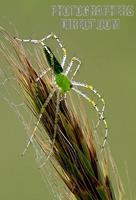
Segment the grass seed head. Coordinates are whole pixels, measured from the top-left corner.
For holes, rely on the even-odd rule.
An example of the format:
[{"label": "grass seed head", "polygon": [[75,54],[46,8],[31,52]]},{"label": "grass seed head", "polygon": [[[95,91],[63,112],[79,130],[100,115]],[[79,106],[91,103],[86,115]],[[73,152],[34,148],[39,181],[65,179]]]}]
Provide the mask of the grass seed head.
[{"label": "grass seed head", "polygon": [[[109,175],[109,166],[111,162],[110,152],[108,151],[102,155],[98,156],[98,151],[96,147],[92,133],[88,123],[83,116],[79,118],[73,105],[68,103],[66,99],[60,102],[60,111],[58,117],[57,128],[57,132],[53,146],[53,154],[49,158],[50,161],[55,169],[70,191],[75,197],[75,199],[82,200],[116,200],[124,198],[118,195],[123,193],[122,187],[117,174],[116,189],[114,189],[114,182]],[[38,121],[38,119],[43,105],[48,96],[55,86],[52,82],[51,76],[46,75],[36,81],[39,77],[36,71],[35,67],[46,69],[46,63],[43,64],[39,55],[35,53],[33,56],[36,57],[36,62],[33,64],[26,49],[8,33],[2,28],[0,28],[1,35],[6,39],[16,55],[13,56],[9,51],[6,45],[1,45],[1,52],[10,65],[17,79],[17,82],[20,87],[20,92],[25,97],[25,101],[28,107]],[[44,154],[48,156],[52,147],[56,106],[57,90],[43,112],[40,122],[42,129],[34,134],[33,143],[35,141]],[[38,46],[33,48],[42,48]],[[49,140],[46,140],[48,134]]]}]

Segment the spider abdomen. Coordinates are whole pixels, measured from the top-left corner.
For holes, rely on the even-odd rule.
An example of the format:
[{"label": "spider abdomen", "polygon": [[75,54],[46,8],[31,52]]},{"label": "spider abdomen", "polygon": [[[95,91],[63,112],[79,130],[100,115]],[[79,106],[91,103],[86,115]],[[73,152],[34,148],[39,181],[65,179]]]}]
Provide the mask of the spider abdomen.
[{"label": "spider abdomen", "polygon": [[57,85],[61,90],[61,91],[65,93],[66,92],[70,91],[70,90],[72,86],[71,82],[70,81],[67,76],[61,73],[60,74],[56,74],[55,77],[55,81]]},{"label": "spider abdomen", "polygon": [[44,52],[45,54],[50,67],[52,68],[55,74],[58,74],[63,72],[63,69],[61,65],[58,61],[54,54],[53,54],[51,50],[48,46],[44,46]]}]

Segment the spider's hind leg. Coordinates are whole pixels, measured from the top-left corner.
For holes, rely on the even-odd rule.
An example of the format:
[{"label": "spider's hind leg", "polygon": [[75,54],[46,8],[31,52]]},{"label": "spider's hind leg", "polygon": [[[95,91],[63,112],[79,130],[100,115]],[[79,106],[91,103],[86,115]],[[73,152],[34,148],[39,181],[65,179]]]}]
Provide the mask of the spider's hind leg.
[{"label": "spider's hind leg", "polygon": [[[99,124],[102,120],[105,128],[105,134],[102,146],[101,145],[101,150],[102,152],[105,146],[106,140],[107,142],[108,131],[108,127],[107,122],[104,116],[105,103],[104,99],[103,101],[103,98],[101,98],[102,100],[101,99],[102,103],[104,100],[104,103],[102,110],[99,109],[94,101],[85,94],[81,92],[81,91],[76,88],[74,88],[74,86],[79,86],[84,87],[89,89],[96,94],[97,94],[95,89],[95,93],[93,87],[82,83],[72,82],[73,86],[73,88],[72,89],[77,93],[80,95],[90,103],[91,103],[93,107],[96,111],[98,115],[99,119]],[[101,96],[99,98],[99,92],[98,95],[99,99]]]},{"label": "spider's hind leg", "polygon": [[33,138],[35,134],[37,129],[42,117],[46,107],[53,96],[53,95],[55,91],[55,88],[48,96],[41,108],[40,114],[39,115],[38,120],[32,132],[31,137],[30,137],[25,149],[24,150],[22,154],[23,157],[29,147],[33,140]]},{"label": "spider's hind leg", "polygon": [[95,127],[96,128],[98,128],[99,125],[102,117],[104,115],[105,107],[105,100],[104,99],[97,91],[92,85],[86,85],[88,84],[78,82],[72,81],[72,84],[75,86],[77,86],[85,88],[91,90],[94,95],[96,95],[101,102],[102,103],[102,107],[103,108],[99,109],[101,114],[99,119]]},{"label": "spider's hind leg", "polygon": [[55,117],[54,128],[53,135],[51,141],[52,141],[51,148],[50,152],[47,158],[48,159],[51,155],[53,153],[53,149],[55,144],[56,135],[57,135],[58,121],[59,114],[60,104],[61,99],[60,98],[60,92],[59,91],[57,92],[56,105]]}]

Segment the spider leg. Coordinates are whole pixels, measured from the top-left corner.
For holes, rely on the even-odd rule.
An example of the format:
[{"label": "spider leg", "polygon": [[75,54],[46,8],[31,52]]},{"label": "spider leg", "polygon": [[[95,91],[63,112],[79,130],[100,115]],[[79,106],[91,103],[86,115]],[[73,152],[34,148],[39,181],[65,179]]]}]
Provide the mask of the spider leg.
[{"label": "spider leg", "polygon": [[41,43],[42,43],[46,40],[50,38],[52,38],[56,40],[59,46],[62,50],[63,54],[63,56],[61,64],[61,65],[63,69],[66,60],[67,54],[66,55],[66,50],[63,45],[59,38],[53,33],[50,33],[50,34],[41,39]]},{"label": "spider leg", "polygon": [[58,118],[59,111],[60,99],[60,93],[58,90],[57,94],[56,107],[55,120],[54,131],[52,143],[52,148],[54,145],[57,132],[57,128]]},{"label": "spider leg", "polygon": [[47,74],[47,72],[48,72],[52,69],[50,68],[49,68],[45,70],[36,78],[36,80],[34,81],[38,82],[41,78]]},{"label": "spider leg", "polygon": [[99,125],[102,117],[104,113],[105,109],[105,101],[102,97],[92,85],[86,85],[88,84],[78,82],[72,81],[72,85],[86,88],[92,91],[98,98],[101,102],[102,103],[102,107],[101,112],[100,110],[101,115],[96,125],[96,127],[97,129]]},{"label": "spider leg", "polygon": [[53,150],[54,146],[57,133],[57,129],[58,119],[59,110],[60,102],[61,98],[60,100],[60,92],[58,91],[57,93],[56,106],[55,118],[54,129],[52,141],[52,147],[50,152],[47,158],[48,159],[53,152]]},{"label": "spider leg", "polygon": [[38,44],[42,42],[40,40],[32,39],[22,39],[15,37],[13,38],[16,39],[18,41],[25,43],[29,43]]},{"label": "spider leg", "polygon": [[39,39],[22,39],[15,37],[13,38],[16,39],[18,41],[25,43],[29,43],[38,44],[39,43],[44,44],[43,41],[49,39],[51,36],[52,38],[52,33],[50,33],[50,34],[43,38],[38,40]]},{"label": "spider leg", "polygon": [[66,70],[65,75],[67,75],[70,71],[75,61],[76,63],[77,61],[78,65],[76,67],[75,73],[74,71],[72,78],[71,79],[72,81],[78,71],[80,67],[81,63],[81,62],[78,58],[74,57],[73,57],[70,62]]},{"label": "spider leg", "polygon": [[96,111],[97,112],[99,117],[103,122],[105,129],[105,134],[102,146],[101,147],[101,151],[103,151],[105,144],[107,140],[108,132],[108,127],[107,122],[104,117],[103,115],[98,108],[95,102],[89,98],[86,94],[83,93],[79,90],[73,87],[72,86],[72,90],[73,90],[88,101],[88,102],[92,104],[93,107]]},{"label": "spider leg", "polygon": [[59,46],[62,50],[63,52],[63,56],[61,64],[61,65],[63,68],[66,60],[67,55],[66,54],[66,50],[63,46],[60,40],[54,33],[51,33],[41,39],[38,40],[34,39],[22,39],[15,37],[14,38],[19,41],[22,42],[29,43],[27,42],[35,44],[40,44],[41,42],[42,46],[45,46],[44,40],[45,41],[50,38],[52,38],[56,40]]},{"label": "spider leg", "polygon": [[26,152],[29,146],[33,140],[33,138],[37,129],[40,122],[43,114],[45,110],[46,107],[53,96],[53,95],[55,91],[55,89],[51,92],[50,93],[42,106],[41,109],[38,119],[38,120],[32,132],[31,137],[30,137],[26,147],[23,152],[22,155],[23,157]]},{"label": "spider leg", "polygon": [[66,52],[66,50],[60,40],[54,33],[50,33],[49,35],[41,39],[41,42],[45,41],[47,39],[52,38],[56,40],[59,46],[62,50],[63,54],[63,57],[61,63],[62,69],[64,67],[67,55]]}]

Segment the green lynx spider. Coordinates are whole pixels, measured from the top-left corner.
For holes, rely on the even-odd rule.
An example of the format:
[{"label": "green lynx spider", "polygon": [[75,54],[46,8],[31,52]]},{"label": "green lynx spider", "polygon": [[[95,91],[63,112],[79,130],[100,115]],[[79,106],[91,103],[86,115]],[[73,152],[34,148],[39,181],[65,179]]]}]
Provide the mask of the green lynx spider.
[{"label": "green lynx spider", "polygon": [[[24,39],[14,38],[19,41],[27,43],[28,42],[35,44],[41,44],[43,47],[44,52],[48,63],[49,64],[49,68],[40,75],[35,81],[39,81],[43,76],[45,76],[48,71],[52,70],[54,78],[53,79],[53,83],[57,86],[53,88],[55,88],[49,95],[43,105],[37,122],[27,145],[23,153],[24,154],[28,148],[31,142],[40,122],[43,113],[46,107],[53,96],[56,90],[57,92],[56,112],[54,128],[54,134],[53,143],[54,145],[56,135],[57,133],[57,123],[59,111],[59,105],[62,98],[66,98],[67,93],[71,90],[75,91],[78,94],[88,101],[96,111],[99,117],[99,120],[96,125],[96,129],[98,127],[101,120],[102,120],[105,128],[105,134],[102,146],[101,145],[101,150],[103,150],[107,139],[108,133],[108,128],[107,123],[104,117],[105,103],[105,102],[101,95],[97,92],[93,86],[78,82],[73,81],[74,78],[80,67],[81,63],[81,62],[78,58],[74,57],[71,60],[69,64],[66,69],[64,69],[65,63],[67,57],[66,50],[63,46],[59,39],[54,33],[50,33],[50,34],[43,38],[39,40],[31,39]],[[56,40],[63,53],[63,55],[61,63],[59,63],[57,59],[51,50],[47,45],[46,47],[45,41],[50,38],[52,38]],[[80,87],[88,89],[94,94],[101,100],[103,106],[102,106],[101,110],[99,109],[94,101],[85,94],[78,89]],[[76,68],[71,78],[69,80],[68,75],[74,63],[78,63],[77,64]]]}]

